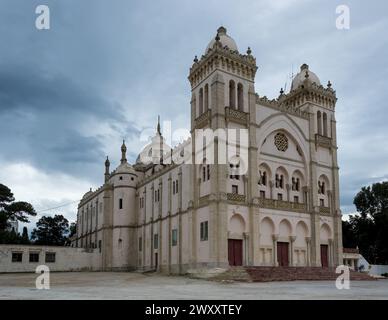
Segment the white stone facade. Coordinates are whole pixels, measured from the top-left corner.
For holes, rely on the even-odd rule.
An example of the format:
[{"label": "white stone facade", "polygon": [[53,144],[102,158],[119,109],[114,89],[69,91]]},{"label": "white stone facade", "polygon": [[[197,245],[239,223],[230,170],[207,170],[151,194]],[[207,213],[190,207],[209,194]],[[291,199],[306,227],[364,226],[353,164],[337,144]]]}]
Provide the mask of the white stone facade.
[{"label": "white stone facade", "polygon": [[[159,126],[151,144],[142,153],[152,158],[154,163],[145,163],[141,154],[134,165],[127,164],[125,143],[123,143],[121,164],[112,172],[107,158],[104,185],[97,190],[87,192],[79,204],[77,220],[77,237],[71,245],[86,248],[95,248],[101,255],[103,270],[156,270],[172,273],[184,273],[188,268],[207,267],[226,267],[237,264],[264,266],[290,265],[297,266],[334,266],[342,263],[342,239],[340,214],[335,110],[336,96],[329,81],[327,88],[322,86],[317,76],[305,64],[293,80],[291,92],[282,92],[277,99],[270,100],[255,93],[256,60],[248,47],[247,54],[240,54],[234,41],[226,33],[226,28],[220,27],[201,59],[195,58],[189,76],[192,90],[191,109],[191,139],[173,151],[186,159],[198,155],[196,129],[246,129],[248,133],[247,164],[238,155],[225,164],[216,161],[220,158],[220,137],[211,142],[214,147],[214,163],[206,158],[195,164],[159,163],[160,157],[167,150]],[[245,175],[234,175],[232,171],[243,166],[246,170]],[[245,150],[237,141],[238,154]]]}]

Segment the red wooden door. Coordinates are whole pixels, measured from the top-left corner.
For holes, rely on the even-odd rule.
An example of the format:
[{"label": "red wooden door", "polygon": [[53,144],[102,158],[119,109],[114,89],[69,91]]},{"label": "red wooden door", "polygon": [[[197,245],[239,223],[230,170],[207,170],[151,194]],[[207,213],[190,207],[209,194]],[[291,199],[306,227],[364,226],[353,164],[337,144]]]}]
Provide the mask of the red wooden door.
[{"label": "red wooden door", "polygon": [[241,266],[242,264],[242,247],[243,241],[241,240],[232,239],[228,239],[228,255],[229,265],[232,266]]},{"label": "red wooden door", "polygon": [[329,263],[328,265],[328,245],[322,245],[320,246],[321,252],[321,263],[322,267],[328,267]]},{"label": "red wooden door", "polygon": [[277,253],[278,265],[281,266],[289,266],[289,252],[288,247],[290,245],[286,242],[277,242]]}]

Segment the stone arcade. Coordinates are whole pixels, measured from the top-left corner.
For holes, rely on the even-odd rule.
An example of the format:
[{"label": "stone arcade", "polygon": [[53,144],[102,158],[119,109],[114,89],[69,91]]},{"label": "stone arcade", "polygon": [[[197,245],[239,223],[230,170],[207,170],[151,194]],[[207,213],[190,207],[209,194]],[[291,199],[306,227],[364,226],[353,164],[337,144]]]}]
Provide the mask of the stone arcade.
[{"label": "stone arcade", "polygon": [[[121,164],[111,172],[108,158],[105,164],[105,182],[98,190],[86,192],[79,205],[77,219],[77,234],[71,246],[93,249],[100,253],[100,270],[155,270],[171,273],[182,273],[192,268],[213,267],[227,267],[231,265],[276,266],[334,266],[342,264],[341,214],[339,204],[339,191],[335,111],[336,95],[329,81],[325,88],[305,63],[293,80],[290,92],[280,92],[278,99],[270,100],[255,93],[256,60],[249,49],[243,55],[224,27],[220,27],[200,59],[195,58],[188,77],[191,85],[191,138],[174,149],[174,153],[192,148],[190,155],[195,153],[195,130],[208,128],[214,131],[220,128],[248,129],[248,164],[237,156],[229,160],[230,164],[213,164],[205,158],[201,164],[185,164],[145,163],[141,155],[133,166],[126,160],[126,147],[123,142]],[[141,151],[159,160],[167,147],[159,126],[150,145]],[[233,170],[239,167],[247,168],[246,175],[234,175]],[[215,138],[215,159],[217,159],[218,142]]]}]

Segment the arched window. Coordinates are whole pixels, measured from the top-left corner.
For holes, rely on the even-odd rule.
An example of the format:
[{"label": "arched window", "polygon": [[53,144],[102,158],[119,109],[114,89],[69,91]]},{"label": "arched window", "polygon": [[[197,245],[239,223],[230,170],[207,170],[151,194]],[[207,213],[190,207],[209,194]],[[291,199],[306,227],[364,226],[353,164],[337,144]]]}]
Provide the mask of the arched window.
[{"label": "arched window", "polygon": [[236,104],[235,103],[236,98],[235,87],[235,82],[232,80],[230,80],[229,85],[229,107],[231,108],[235,108]]},{"label": "arched window", "polygon": [[328,136],[327,123],[327,115],[324,111],[323,116],[323,134],[324,136]]},{"label": "arched window", "polygon": [[321,113],[319,110],[317,113],[317,122],[318,134],[322,135],[322,124]]},{"label": "arched window", "polygon": [[201,88],[199,92],[199,114],[200,116],[203,112],[203,88]]},{"label": "arched window", "polygon": [[205,106],[204,111],[206,112],[209,108],[209,87],[207,83],[205,86],[205,90],[204,95],[205,93],[204,100],[204,104]]},{"label": "arched window", "polygon": [[244,110],[243,99],[244,101],[243,96],[243,86],[240,82],[238,85],[237,91],[238,99],[238,110],[242,111]]}]

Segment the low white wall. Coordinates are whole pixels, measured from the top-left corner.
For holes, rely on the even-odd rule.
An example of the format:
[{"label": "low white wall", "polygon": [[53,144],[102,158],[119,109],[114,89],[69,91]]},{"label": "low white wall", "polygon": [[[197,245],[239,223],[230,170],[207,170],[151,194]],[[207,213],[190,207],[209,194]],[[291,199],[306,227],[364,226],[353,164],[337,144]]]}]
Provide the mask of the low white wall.
[{"label": "low white wall", "polygon": [[374,275],[380,275],[384,273],[388,273],[388,265],[370,265],[369,274]]},{"label": "low white wall", "polygon": [[[99,253],[98,249],[92,250],[87,250],[80,248],[67,247],[49,246],[21,245],[0,245],[0,273],[19,272],[35,272],[37,266],[41,265],[45,265],[49,267],[50,271],[97,271],[101,270],[101,253]],[[22,253],[22,262],[12,262],[12,252],[18,252]],[[55,262],[45,262],[46,252],[55,253]],[[39,253],[39,262],[30,262],[30,253]]]}]

